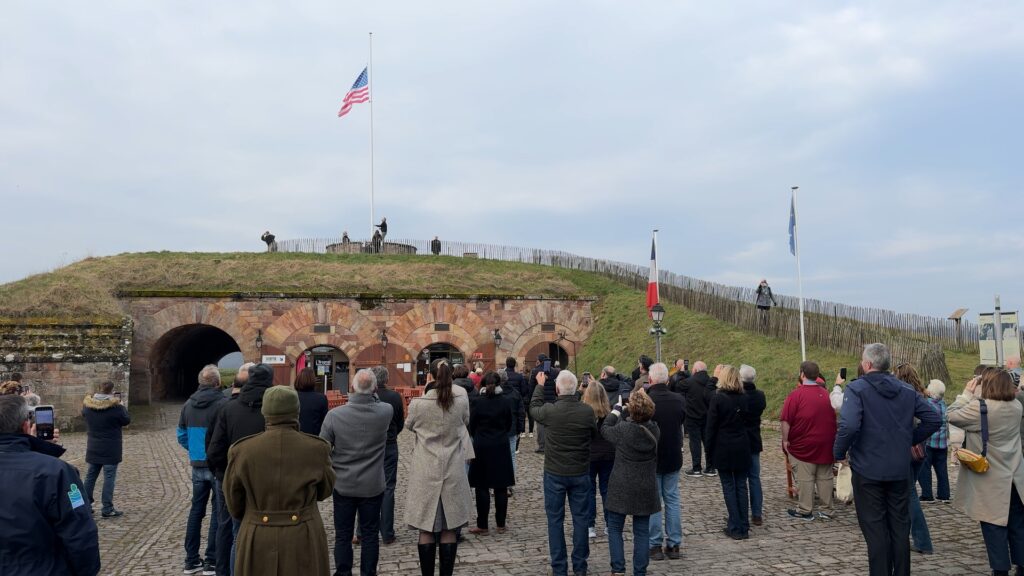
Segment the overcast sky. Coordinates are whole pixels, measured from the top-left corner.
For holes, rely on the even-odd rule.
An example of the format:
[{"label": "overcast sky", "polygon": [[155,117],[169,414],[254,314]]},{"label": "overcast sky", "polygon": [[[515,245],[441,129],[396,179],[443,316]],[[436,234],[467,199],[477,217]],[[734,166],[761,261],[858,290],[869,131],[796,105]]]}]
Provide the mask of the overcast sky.
[{"label": "overcast sky", "polygon": [[49,2],[9,0],[0,12],[0,182],[5,237],[0,280],[6,282],[88,256],[147,250],[216,251],[259,250],[264,228],[283,238],[369,233],[369,104],[358,105],[342,120],[335,116],[342,98],[368,60],[367,32],[374,32],[373,71],[377,216],[387,215],[393,237],[441,238],[561,249],[589,256],[646,264],[652,228],[658,228],[661,269],[750,287],[766,276],[779,292],[796,293],[795,264],[788,251],[789,187],[799,185],[804,295],[848,303],[945,316],[957,307],[970,307],[972,320],[1000,292],[1006,309],[1024,308],[1022,164],[1024,124],[1024,4],[1016,0],[976,2],[923,1],[842,3],[811,1],[696,2],[524,1],[221,3],[199,2]]}]

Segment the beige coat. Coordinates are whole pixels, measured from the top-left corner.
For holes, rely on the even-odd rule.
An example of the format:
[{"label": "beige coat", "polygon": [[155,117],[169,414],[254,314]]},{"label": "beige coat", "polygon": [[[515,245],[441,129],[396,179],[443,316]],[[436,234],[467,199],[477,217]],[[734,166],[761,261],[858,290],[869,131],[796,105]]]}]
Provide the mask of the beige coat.
[{"label": "beige coat", "polygon": [[454,528],[467,523],[470,519],[472,500],[465,464],[475,456],[467,428],[470,416],[467,392],[459,386],[453,386],[454,403],[447,413],[437,403],[436,391],[432,390],[410,402],[405,427],[413,435],[414,445],[410,465],[405,519],[408,525],[424,531],[432,531],[437,510],[438,500],[442,500],[447,526]]},{"label": "beige coat", "polygon": [[[986,400],[989,434],[987,453],[990,469],[981,475],[960,466],[954,505],[965,512],[973,520],[1003,526],[1007,525],[1011,496],[1011,486],[1015,485],[1020,496],[1024,499],[1024,458],[1022,458],[1020,429],[1022,416],[1022,406],[1016,399],[1008,401]],[[982,449],[980,404],[974,396],[961,394],[948,409],[948,422],[965,430],[967,449],[980,454]]]}]

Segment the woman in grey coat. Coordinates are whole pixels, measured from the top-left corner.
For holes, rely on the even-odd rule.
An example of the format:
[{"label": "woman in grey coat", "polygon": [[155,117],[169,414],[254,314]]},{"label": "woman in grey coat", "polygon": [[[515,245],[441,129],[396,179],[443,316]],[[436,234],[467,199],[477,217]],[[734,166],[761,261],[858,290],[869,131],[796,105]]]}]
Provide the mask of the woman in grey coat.
[{"label": "woman in grey coat", "polygon": [[616,447],[615,463],[609,480],[608,499],[605,505],[609,543],[610,562],[613,576],[625,574],[625,557],[622,531],[627,514],[633,516],[633,576],[645,576],[649,560],[649,516],[661,510],[661,502],[656,480],[657,456],[657,444],[660,434],[657,424],[651,421],[654,411],[654,403],[641,387],[632,393],[626,406],[630,419],[622,419],[623,406],[618,403],[605,419],[601,431],[602,436]]},{"label": "woman in grey coat", "polygon": [[[440,557],[440,576],[453,575],[457,549],[456,530],[468,523],[472,498],[466,472],[466,462],[473,459],[475,454],[467,429],[470,419],[469,401],[465,390],[452,384],[451,369],[446,360],[437,360],[430,367],[425,395],[411,400],[405,427],[415,438],[410,466],[406,511],[406,523],[420,532],[418,549],[422,575],[434,575],[435,551]],[[440,533],[440,547],[435,540],[435,533]]]}]

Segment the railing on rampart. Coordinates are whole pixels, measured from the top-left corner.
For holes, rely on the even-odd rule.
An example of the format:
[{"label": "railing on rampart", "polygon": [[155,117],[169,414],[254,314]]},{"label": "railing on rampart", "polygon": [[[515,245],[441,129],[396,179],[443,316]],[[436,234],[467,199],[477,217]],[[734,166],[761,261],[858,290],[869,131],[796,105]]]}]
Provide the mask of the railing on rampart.
[{"label": "railing on rampart", "polygon": [[[807,343],[842,352],[858,353],[865,342],[882,341],[892,344],[894,357],[902,359],[919,359],[929,345],[938,345],[945,349],[967,352],[978,352],[978,326],[965,320],[958,325],[947,319],[835,303],[813,299],[804,299]],[[662,270],[659,274],[662,301],[675,303],[746,329],[789,340],[799,339],[798,299],[792,296],[775,294],[778,304],[765,319],[755,307],[756,289],[723,285]],[[600,274],[637,289],[646,289],[649,271],[645,266],[585,257],[561,251],[500,245],[440,240],[440,255],[462,257],[474,254],[477,258],[538,264]],[[326,253],[329,245],[341,243],[341,238],[309,238],[277,241],[277,251],[289,252]],[[385,242],[413,246],[418,254],[431,256],[431,240],[389,239]],[[356,242],[372,253],[370,242]]]}]

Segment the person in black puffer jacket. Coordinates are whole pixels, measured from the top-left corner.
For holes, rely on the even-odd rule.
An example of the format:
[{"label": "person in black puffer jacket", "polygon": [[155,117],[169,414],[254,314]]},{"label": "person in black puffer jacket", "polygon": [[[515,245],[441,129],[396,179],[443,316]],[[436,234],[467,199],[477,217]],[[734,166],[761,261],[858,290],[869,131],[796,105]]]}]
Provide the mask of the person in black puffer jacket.
[{"label": "person in black puffer jacket", "polygon": [[718,391],[712,399],[707,416],[707,437],[708,459],[719,472],[728,515],[727,526],[722,531],[735,541],[749,538],[749,505],[746,476],[751,464],[751,449],[748,429],[750,397],[744,393],[737,369],[731,366],[722,366],[719,371]]},{"label": "person in black puffer jacket", "polygon": [[122,428],[130,423],[130,418],[126,409],[117,398],[113,396],[114,384],[108,381],[101,384],[99,393],[84,398],[82,412],[87,428],[87,447],[85,460],[89,468],[84,482],[90,506],[94,503],[94,490],[101,469],[104,476],[104,483],[102,493],[102,518],[120,517],[123,513],[113,507],[113,499],[118,465],[122,460],[123,447]]},{"label": "person in black puffer jacket", "polygon": [[745,392],[749,399],[749,409],[747,421],[747,429],[750,442],[751,464],[747,477],[752,525],[761,526],[763,522],[763,494],[760,475],[760,453],[764,450],[761,435],[761,417],[766,407],[765,393],[757,389],[755,385],[756,372],[754,368],[744,364],[739,368],[739,376]]},{"label": "person in black puffer jacket", "polygon": [[[273,371],[270,366],[263,364],[255,364],[248,369],[248,378],[237,398],[222,404],[214,418],[214,424],[207,437],[207,462],[218,481],[222,482],[227,466],[228,451],[232,444],[242,438],[265,431],[265,422],[262,412],[262,402],[264,393],[273,385]],[[226,536],[221,533],[225,527],[222,523],[218,528],[218,553],[217,568],[218,574],[229,573],[230,566],[223,566],[224,559],[221,553]],[[227,559],[230,564],[234,564],[234,554],[230,554]],[[234,525],[240,525],[240,519],[231,518]],[[227,531],[233,531],[230,526]]]}]

